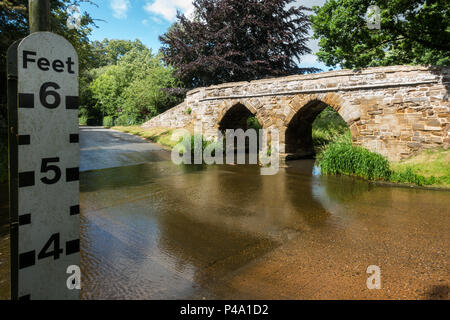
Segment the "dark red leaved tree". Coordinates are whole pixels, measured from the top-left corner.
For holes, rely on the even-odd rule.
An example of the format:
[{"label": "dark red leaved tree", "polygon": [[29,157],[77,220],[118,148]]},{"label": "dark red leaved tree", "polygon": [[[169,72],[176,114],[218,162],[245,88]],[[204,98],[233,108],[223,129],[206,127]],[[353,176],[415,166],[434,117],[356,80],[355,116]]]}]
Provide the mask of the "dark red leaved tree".
[{"label": "dark red leaved tree", "polygon": [[165,62],[175,67],[177,76],[186,86],[190,88],[227,82],[259,79],[315,71],[314,69],[297,67],[302,55],[310,53],[310,49],[306,45],[310,24],[308,16],[305,11],[310,10],[302,6],[291,6],[292,0],[194,0],[195,9],[194,16],[190,19],[178,12],[177,21],[160,39],[163,44],[162,50]]}]

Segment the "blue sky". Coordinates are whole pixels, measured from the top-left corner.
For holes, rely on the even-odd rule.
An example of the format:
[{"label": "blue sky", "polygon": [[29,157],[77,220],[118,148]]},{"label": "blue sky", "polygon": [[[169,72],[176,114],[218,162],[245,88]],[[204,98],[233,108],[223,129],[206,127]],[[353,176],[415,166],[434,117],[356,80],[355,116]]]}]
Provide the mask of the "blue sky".
[{"label": "blue sky", "polygon": [[[192,12],[193,8],[192,3],[188,0],[93,0],[98,6],[83,3],[81,6],[81,11],[86,11],[95,19],[105,20],[103,21],[95,21],[99,28],[93,30],[91,36],[91,40],[103,40],[104,38],[115,39],[127,39],[132,40],[137,39],[141,40],[144,44],[156,51],[160,48],[161,44],[158,39],[158,36],[164,34],[168,28],[176,19],[176,11],[178,10],[188,15]],[[314,54],[303,57],[301,67],[318,67],[325,71],[329,69],[317,60]],[[326,0],[298,0],[294,2],[309,7],[316,5],[322,5]],[[309,41],[309,47],[315,52],[318,50],[317,41]]]}]

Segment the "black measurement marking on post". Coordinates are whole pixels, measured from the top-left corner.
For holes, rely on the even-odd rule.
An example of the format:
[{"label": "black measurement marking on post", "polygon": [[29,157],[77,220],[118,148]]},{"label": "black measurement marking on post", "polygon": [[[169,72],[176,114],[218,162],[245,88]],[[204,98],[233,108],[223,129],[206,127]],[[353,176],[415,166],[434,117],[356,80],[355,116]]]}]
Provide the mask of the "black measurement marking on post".
[{"label": "black measurement marking on post", "polygon": [[19,269],[21,269],[29,267],[35,265],[35,250],[27,252],[20,254],[19,255]]},{"label": "black measurement marking on post", "polygon": [[29,294],[25,295],[24,295],[18,298],[20,300],[31,300],[31,295]]},{"label": "black measurement marking on post", "polygon": [[34,108],[34,94],[20,93],[19,96],[19,108]]},{"label": "black measurement marking on post", "polygon": [[77,167],[73,168],[66,168],[66,182],[77,181],[79,180],[79,168]]},{"label": "black measurement marking on post", "polygon": [[56,158],[46,158],[42,159],[41,166],[41,173],[45,173],[51,171],[55,172],[53,178],[44,177],[40,179],[42,180],[41,181],[46,184],[53,184],[58,182],[61,177],[61,172],[60,168],[56,165],[48,165],[51,163],[55,163],[59,162],[59,157],[54,157]]},{"label": "black measurement marking on post", "polygon": [[30,135],[19,135],[18,138],[18,145],[29,145],[30,143]]},{"label": "black measurement marking on post", "polygon": [[19,187],[23,187],[34,186],[35,182],[35,178],[34,171],[30,171],[28,172],[20,172],[19,175]]},{"label": "black measurement marking on post", "polygon": [[75,206],[71,206],[70,209],[70,213],[71,217],[73,215],[78,215],[80,213],[80,209],[79,205],[73,205]]},{"label": "black measurement marking on post", "polygon": [[78,109],[79,102],[78,101],[78,96],[66,96],[66,109]]},{"label": "black measurement marking on post", "polygon": [[79,141],[79,134],[70,134],[69,139],[70,143],[78,143]]},{"label": "black measurement marking on post", "polygon": [[19,225],[21,226],[26,225],[31,223],[31,214],[21,214],[23,215],[19,215]]},{"label": "black measurement marking on post", "polygon": [[[42,85],[39,92],[40,100],[41,104],[46,108],[53,109],[57,108],[60,104],[61,100],[60,96],[56,90],[60,89],[60,87],[57,83],[51,82],[46,82],[42,84]],[[53,101],[52,102],[48,102],[47,97],[49,96],[53,97]],[[55,89],[53,90],[50,89]]]},{"label": "black measurement marking on post", "polygon": [[80,240],[78,239],[74,240],[68,241],[66,243],[66,255],[68,255],[79,252],[80,250]]},{"label": "black measurement marking on post", "polygon": [[40,260],[49,257],[53,257],[54,260],[57,260],[63,252],[63,250],[60,246],[60,233],[56,233],[51,235],[49,239],[41,250],[38,255],[38,260]]}]

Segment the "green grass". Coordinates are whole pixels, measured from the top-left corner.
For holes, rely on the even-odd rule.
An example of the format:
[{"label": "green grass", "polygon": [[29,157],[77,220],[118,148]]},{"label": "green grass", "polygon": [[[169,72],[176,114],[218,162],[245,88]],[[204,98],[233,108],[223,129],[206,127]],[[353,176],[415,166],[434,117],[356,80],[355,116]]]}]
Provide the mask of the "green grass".
[{"label": "green grass", "polygon": [[256,116],[249,116],[247,120],[247,128],[249,128],[257,130],[262,129],[262,126],[257,119]]},{"label": "green grass", "polygon": [[441,178],[433,176],[429,177],[425,177],[416,173],[410,168],[405,169],[400,171],[392,171],[390,178],[391,182],[403,183],[407,183],[414,184],[420,186],[434,185],[441,184]]},{"label": "green grass", "polygon": [[[171,138],[174,131],[173,129],[165,128],[161,127],[157,128],[142,128],[138,126],[115,126],[111,128],[111,129],[140,136],[151,141],[172,149],[178,145],[181,142],[182,138],[178,140],[174,141]],[[220,152],[223,152],[221,148],[220,147],[220,143],[215,142],[206,140],[205,136],[201,136],[202,146],[202,151],[208,146],[212,144],[216,145],[214,149],[212,156],[217,150],[221,150]],[[195,136],[191,134],[188,139],[190,146],[191,151],[193,156],[194,146]],[[182,145],[177,147],[180,154],[186,153],[186,146]]]},{"label": "green grass", "polygon": [[[179,154],[184,154],[188,146],[191,152],[191,154],[194,158],[195,148],[195,141],[196,139],[202,142],[201,143],[202,154],[206,147],[213,145],[212,156],[214,156],[215,152],[222,152],[223,154],[223,144],[220,144],[219,142],[207,140],[203,135],[197,135],[189,135],[186,140],[188,145],[187,147],[185,143],[180,146],[177,146]],[[180,141],[181,143],[181,138]]]},{"label": "green grass", "polygon": [[317,162],[324,174],[342,174],[362,177],[371,180],[381,180],[390,182],[411,184],[421,186],[430,186],[450,188],[450,150],[427,150],[409,159],[396,163],[391,163],[381,155],[371,152],[364,148],[353,146],[351,134],[345,122],[336,111],[328,107],[314,120],[312,128],[312,135],[315,148],[318,153]]},{"label": "green grass", "polygon": [[312,125],[312,137],[314,146],[319,149],[334,141],[342,135],[345,134],[349,134],[349,129],[346,123],[342,118],[335,110],[330,107],[327,107],[317,116]]},{"label": "green grass", "polygon": [[353,146],[350,139],[344,135],[324,148],[317,158],[317,162],[324,174],[342,174],[362,177],[371,180],[381,180],[390,182],[411,184],[421,186],[432,186],[450,188],[450,150],[438,150],[432,151],[428,150],[423,153],[402,162],[396,163],[389,163],[385,157],[361,147]]},{"label": "green grass", "polygon": [[80,116],[79,119],[79,125],[80,125],[84,126],[87,125],[88,119],[88,117],[86,116]]},{"label": "green grass", "polygon": [[105,116],[103,119],[103,126],[107,128],[109,128],[113,126],[114,124],[114,120],[112,116]]},{"label": "green grass", "polygon": [[425,150],[410,158],[396,163],[391,163],[391,168],[393,172],[393,176],[391,180],[394,182],[409,182],[421,185],[432,185],[450,188],[450,149],[444,150],[446,149],[429,150]]},{"label": "green grass", "polygon": [[389,163],[386,158],[376,153],[371,152],[364,148],[353,146],[347,135],[343,135],[335,141],[329,144],[317,157],[317,161],[323,173],[328,174],[343,174],[357,176],[372,180],[389,180],[390,176],[390,172]]}]

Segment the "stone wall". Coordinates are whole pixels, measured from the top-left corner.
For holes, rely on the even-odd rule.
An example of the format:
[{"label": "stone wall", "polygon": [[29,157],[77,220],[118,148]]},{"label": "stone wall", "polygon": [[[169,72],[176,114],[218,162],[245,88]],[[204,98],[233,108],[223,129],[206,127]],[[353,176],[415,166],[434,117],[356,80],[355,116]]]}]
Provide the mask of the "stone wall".
[{"label": "stone wall", "polygon": [[192,121],[192,109],[187,109],[189,108],[184,101],[178,105],[155,117],[150,120],[142,125],[143,128],[158,127],[181,128],[188,126]]},{"label": "stone wall", "polygon": [[[360,145],[384,155],[394,162],[407,157],[424,148],[450,147],[450,104],[448,100],[450,80],[450,68],[415,66],[394,66],[362,69],[358,71],[344,70],[307,75],[298,75],[286,77],[245,82],[228,83],[190,91],[183,103],[148,121],[143,127],[163,126],[177,128],[192,126],[194,122],[202,122],[204,136],[215,138],[221,120],[227,112],[231,112],[234,105],[241,104],[257,117],[264,128],[275,127],[280,130],[280,151],[284,153],[301,147],[308,139],[310,132],[306,122],[312,121],[318,111],[327,105],[333,107],[349,125],[355,145]],[[292,130],[294,123],[299,126],[302,122],[305,127]],[[302,112],[302,121],[298,121],[298,112]],[[292,137],[292,132],[297,132],[300,137]],[[192,111],[189,115],[188,108]]]}]

